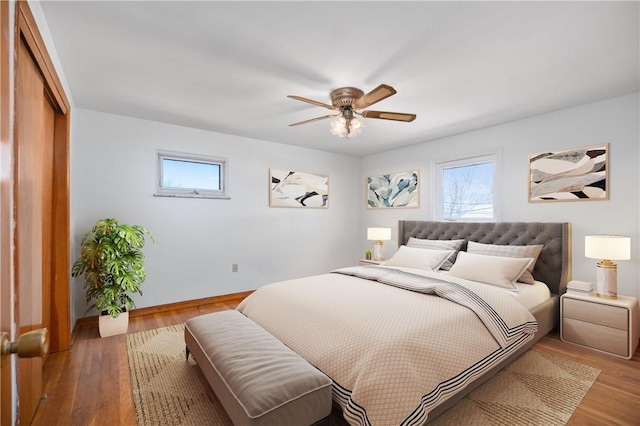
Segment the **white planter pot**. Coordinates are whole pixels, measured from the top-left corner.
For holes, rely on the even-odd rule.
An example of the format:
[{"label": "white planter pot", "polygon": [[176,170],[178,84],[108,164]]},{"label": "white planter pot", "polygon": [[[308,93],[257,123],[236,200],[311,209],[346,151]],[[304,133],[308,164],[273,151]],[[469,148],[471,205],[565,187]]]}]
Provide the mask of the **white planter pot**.
[{"label": "white planter pot", "polygon": [[100,315],[99,320],[99,332],[101,337],[107,337],[120,334],[123,334],[127,332],[129,319],[129,312],[124,310],[118,317],[114,318],[110,315],[106,314]]}]

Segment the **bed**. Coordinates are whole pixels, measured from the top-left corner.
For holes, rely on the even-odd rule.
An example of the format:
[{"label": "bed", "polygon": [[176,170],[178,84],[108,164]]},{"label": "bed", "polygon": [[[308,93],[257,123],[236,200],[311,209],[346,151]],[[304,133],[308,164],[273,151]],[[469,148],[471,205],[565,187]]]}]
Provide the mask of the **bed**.
[{"label": "bed", "polygon": [[[559,299],[570,277],[570,225],[566,223],[482,223],[398,221],[398,247],[425,242],[441,241],[445,244],[457,239],[460,253],[443,251],[454,263],[448,272],[435,272],[399,266],[364,266],[345,268],[321,275],[271,284],[261,288],[245,299],[237,308],[331,378],[334,402],[342,411],[347,422],[353,425],[414,425],[431,421],[528,349],[539,339],[558,325]],[[535,263],[518,259],[492,258],[490,262],[503,261],[531,271],[532,283],[522,285],[525,291],[477,282],[460,276],[468,262],[487,259],[466,250],[497,249],[505,246],[540,246]],[[547,296],[524,304],[516,299],[534,286],[543,286]],[[421,253],[439,255],[436,250],[425,249]]]}]

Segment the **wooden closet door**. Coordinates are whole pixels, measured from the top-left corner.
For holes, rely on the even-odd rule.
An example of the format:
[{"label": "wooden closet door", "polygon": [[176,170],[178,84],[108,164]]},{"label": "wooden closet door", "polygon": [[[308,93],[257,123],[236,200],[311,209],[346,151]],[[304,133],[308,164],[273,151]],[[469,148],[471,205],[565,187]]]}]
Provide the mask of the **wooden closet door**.
[{"label": "wooden closet door", "polygon": [[[43,304],[43,295],[50,294],[51,276],[51,264],[50,235],[52,214],[51,195],[52,188],[51,173],[53,163],[51,142],[52,138],[50,122],[53,116],[53,111],[46,97],[43,79],[24,43],[19,44],[16,71],[16,123],[15,204],[16,224],[15,233],[16,267],[15,276],[18,301],[17,306],[17,334],[21,335],[29,331],[45,327]],[[42,395],[42,358],[18,358],[17,375],[20,424],[29,424],[36,410]]]}]

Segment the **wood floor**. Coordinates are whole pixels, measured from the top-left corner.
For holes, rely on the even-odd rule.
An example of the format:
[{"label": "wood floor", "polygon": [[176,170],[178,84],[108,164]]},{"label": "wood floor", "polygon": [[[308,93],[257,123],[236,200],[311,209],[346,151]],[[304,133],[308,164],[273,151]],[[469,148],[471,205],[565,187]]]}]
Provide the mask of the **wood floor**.
[{"label": "wood floor", "polygon": [[[75,426],[94,425],[135,425],[135,411],[133,406],[125,339],[124,335],[100,339],[96,325],[91,324],[79,327],[71,350],[50,355],[44,367],[45,392],[32,425],[71,425]],[[567,424],[574,426],[591,425],[640,425],[640,348],[631,360],[624,360],[561,342],[557,334],[550,334],[535,345],[536,349],[601,369],[602,372]],[[181,323],[195,316],[216,311],[235,308],[241,299],[215,303],[132,317],[128,332],[132,333]]]}]

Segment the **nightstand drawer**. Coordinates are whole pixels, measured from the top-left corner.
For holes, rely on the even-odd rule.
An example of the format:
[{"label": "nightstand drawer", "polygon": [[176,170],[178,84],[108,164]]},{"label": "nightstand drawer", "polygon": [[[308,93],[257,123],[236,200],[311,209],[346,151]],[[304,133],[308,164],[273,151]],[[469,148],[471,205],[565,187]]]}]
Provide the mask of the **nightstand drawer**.
[{"label": "nightstand drawer", "polygon": [[564,318],[569,318],[583,321],[623,330],[628,330],[629,324],[629,313],[628,309],[621,307],[602,304],[568,298],[563,298],[563,314]]},{"label": "nightstand drawer", "polygon": [[629,357],[629,336],[627,331],[564,317],[562,325],[562,340],[574,343],[603,351],[625,357]]}]

